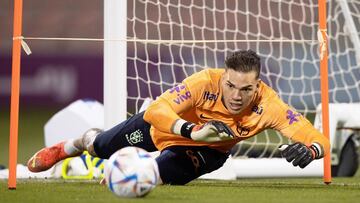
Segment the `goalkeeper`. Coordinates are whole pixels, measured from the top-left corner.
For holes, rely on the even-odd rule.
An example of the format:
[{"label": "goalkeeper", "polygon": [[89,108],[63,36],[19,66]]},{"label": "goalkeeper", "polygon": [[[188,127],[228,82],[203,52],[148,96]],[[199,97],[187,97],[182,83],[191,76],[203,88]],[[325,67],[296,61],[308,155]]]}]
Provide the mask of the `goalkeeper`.
[{"label": "goalkeeper", "polygon": [[150,105],[146,111],[133,116],[109,130],[91,129],[79,138],[65,141],[39,151],[28,161],[28,167],[30,171],[37,172],[47,170],[59,161],[69,157],[80,155],[86,149],[91,155],[106,159],[119,149],[128,146],[134,146],[142,148],[148,151],[160,151],[161,153],[156,159],[159,169],[161,181],[165,184],[184,184],[204,174],[220,168],[229,156],[229,151],[235,144],[258,134],[262,131],[269,128],[275,129],[285,136],[293,140],[294,144],[288,146],[281,154],[295,166],[306,167],[312,160],[321,158],[329,152],[329,141],[319,132],[312,125],[307,119],[283,102],[278,96],[276,92],[259,79],[261,65],[259,56],[251,50],[241,50],[235,52],[226,58],[225,69],[205,69],[188,77],[179,85],[163,93]]}]

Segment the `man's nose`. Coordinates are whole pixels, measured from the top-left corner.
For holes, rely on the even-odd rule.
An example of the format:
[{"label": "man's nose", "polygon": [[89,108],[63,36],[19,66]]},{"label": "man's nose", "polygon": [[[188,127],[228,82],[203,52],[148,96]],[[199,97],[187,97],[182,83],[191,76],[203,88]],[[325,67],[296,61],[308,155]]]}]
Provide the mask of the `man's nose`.
[{"label": "man's nose", "polygon": [[241,90],[236,90],[238,89],[234,90],[232,97],[233,100],[241,100],[242,98],[241,94]]}]

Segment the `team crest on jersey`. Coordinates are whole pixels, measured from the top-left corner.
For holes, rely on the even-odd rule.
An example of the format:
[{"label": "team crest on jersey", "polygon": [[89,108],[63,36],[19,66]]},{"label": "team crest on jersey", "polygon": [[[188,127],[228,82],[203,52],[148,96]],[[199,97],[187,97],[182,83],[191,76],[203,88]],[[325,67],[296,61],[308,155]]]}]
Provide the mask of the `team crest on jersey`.
[{"label": "team crest on jersey", "polygon": [[218,99],[219,93],[212,93],[208,91],[205,91],[203,95],[203,99],[206,101],[216,101]]},{"label": "team crest on jersey", "polygon": [[237,129],[236,129],[240,137],[245,137],[249,135],[250,131],[250,129],[242,126],[240,122],[238,122],[237,125]]},{"label": "team crest on jersey", "polygon": [[127,134],[125,135],[127,140],[129,144],[133,145],[143,141],[143,135],[140,129],[137,129],[137,130],[133,132],[129,135]]},{"label": "team crest on jersey", "polygon": [[174,99],[173,100],[174,103],[179,104],[191,98],[191,94],[190,91],[187,91],[183,93],[180,92],[185,89],[185,85],[179,85],[175,87],[174,87],[168,91],[173,94],[176,93],[177,95],[178,96]]},{"label": "team crest on jersey", "polygon": [[259,115],[261,115],[263,111],[263,107],[261,106],[254,105],[252,108],[252,111]]},{"label": "team crest on jersey", "polygon": [[301,116],[301,114],[299,113],[295,114],[292,110],[288,109],[290,110],[287,110],[287,115],[286,117],[289,121],[289,125],[293,124],[293,123],[298,121],[297,117]]}]

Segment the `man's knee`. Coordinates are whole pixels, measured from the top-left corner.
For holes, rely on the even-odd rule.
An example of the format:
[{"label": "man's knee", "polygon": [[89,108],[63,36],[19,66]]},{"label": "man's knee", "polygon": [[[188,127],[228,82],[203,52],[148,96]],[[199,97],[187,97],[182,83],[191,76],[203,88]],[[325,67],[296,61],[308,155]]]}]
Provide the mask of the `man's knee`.
[{"label": "man's knee", "polygon": [[202,175],[213,171],[221,167],[224,163],[228,157],[228,153],[224,153],[205,147],[196,147],[174,146],[167,149],[163,150],[159,157],[156,158],[158,165],[161,178],[164,184],[183,185],[197,178]]},{"label": "man's knee", "polygon": [[93,144],[95,139],[99,134],[103,132],[103,130],[96,128],[92,128],[85,132],[82,137],[82,141],[83,145],[90,155],[98,157],[97,156],[96,152],[95,154],[94,146]]}]

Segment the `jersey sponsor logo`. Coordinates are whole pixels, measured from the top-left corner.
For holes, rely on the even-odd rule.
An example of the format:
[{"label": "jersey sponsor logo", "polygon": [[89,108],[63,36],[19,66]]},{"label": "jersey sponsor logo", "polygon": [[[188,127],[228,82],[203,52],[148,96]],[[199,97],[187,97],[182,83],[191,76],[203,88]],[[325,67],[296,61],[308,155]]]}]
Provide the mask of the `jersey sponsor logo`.
[{"label": "jersey sponsor logo", "polygon": [[188,91],[183,94],[177,94],[177,98],[175,99],[172,100],[177,104],[179,104],[191,98],[191,93]]},{"label": "jersey sponsor logo", "polygon": [[177,97],[172,101],[176,103],[177,104],[179,104],[191,98],[191,94],[190,91],[186,91],[186,92],[181,94],[179,93],[187,87],[184,85],[179,85],[175,87],[174,87],[168,91],[171,93],[176,93],[177,95]]},{"label": "jersey sponsor logo", "polygon": [[171,94],[172,93],[176,91],[178,93],[180,93],[181,90],[185,89],[185,85],[179,85],[177,86],[176,86],[172,88],[169,90]]},{"label": "jersey sponsor logo", "polygon": [[202,119],[206,119],[209,120],[213,118],[205,116],[202,114],[200,114],[200,118]]},{"label": "jersey sponsor logo", "polygon": [[289,119],[289,125],[293,124],[293,123],[298,121],[299,120],[295,117],[297,117],[301,115],[300,113],[295,114],[292,110],[287,110],[287,114],[286,118]]},{"label": "jersey sponsor logo", "polygon": [[261,106],[256,106],[256,105],[252,107],[252,111],[259,115],[261,115],[263,111],[263,107]]},{"label": "jersey sponsor logo", "polygon": [[218,99],[219,93],[215,94],[213,93],[208,92],[210,91],[205,91],[203,95],[203,99],[206,101],[216,101]]},{"label": "jersey sponsor logo", "polygon": [[240,137],[245,137],[249,135],[250,131],[250,129],[242,126],[241,125],[238,121],[237,125],[237,129],[236,129]]},{"label": "jersey sponsor logo", "polygon": [[137,129],[137,130],[133,132],[129,135],[127,134],[125,135],[127,140],[129,144],[133,145],[143,141],[143,134],[140,129]]}]

